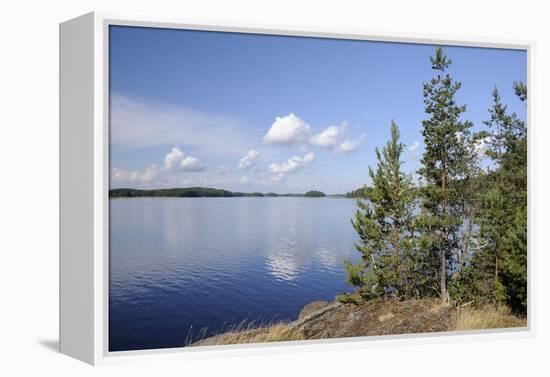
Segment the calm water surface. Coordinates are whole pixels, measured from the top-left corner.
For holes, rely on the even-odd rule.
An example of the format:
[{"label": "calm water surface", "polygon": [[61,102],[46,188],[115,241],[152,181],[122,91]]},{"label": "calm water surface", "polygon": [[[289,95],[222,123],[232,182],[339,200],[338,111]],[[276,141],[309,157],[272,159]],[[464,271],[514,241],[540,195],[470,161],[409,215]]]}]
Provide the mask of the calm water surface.
[{"label": "calm water surface", "polygon": [[135,198],[131,199],[110,199],[110,263],[109,346],[111,351],[174,347],[181,347],[190,339],[197,339],[202,329],[208,336],[222,331],[230,325],[246,320],[265,322],[276,320],[295,320],[302,306],[314,300],[332,300],[336,294],[351,290],[345,283],[344,260],[358,258],[354,247],[357,237],[350,223],[355,210],[355,201],[347,199],[313,198]]}]

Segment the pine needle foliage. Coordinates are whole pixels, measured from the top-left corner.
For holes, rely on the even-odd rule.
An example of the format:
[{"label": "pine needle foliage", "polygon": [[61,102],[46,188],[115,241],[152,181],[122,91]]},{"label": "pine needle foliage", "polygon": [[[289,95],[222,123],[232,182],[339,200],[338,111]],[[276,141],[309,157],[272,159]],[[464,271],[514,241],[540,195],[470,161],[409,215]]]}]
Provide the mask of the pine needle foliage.
[{"label": "pine needle foliage", "polygon": [[391,138],[381,151],[376,147],[377,166],[375,171],[369,167],[369,175],[373,183],[372,189],[363,191],[364,197],[356,200],[358,208],[352,223],[361,241],[355,246],[362,256],[360,262],[355,265],[348,261],[346,267],[349,285],[359,287],[359,294],[366,300],[389,295],[404,298],[414,295],[414,278],[413,274],[415,242],[413,208],[413,194],[411,177],[403,172],[401,157],[404,147],[399,141],[399,129],[393,120],[390,128]]}]

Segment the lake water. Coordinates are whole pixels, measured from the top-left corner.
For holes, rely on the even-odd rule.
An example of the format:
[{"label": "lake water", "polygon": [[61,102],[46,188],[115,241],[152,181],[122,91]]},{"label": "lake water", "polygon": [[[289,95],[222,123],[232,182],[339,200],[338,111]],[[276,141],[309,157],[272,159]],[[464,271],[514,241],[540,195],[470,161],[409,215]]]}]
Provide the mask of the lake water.
[{"label": "lake water", "polygon": [[353,249],[357,236],[350,223],[356,208],[354,200],[327,198],[139,198],[110,200],[110,254],[109,351],[175,347],[184,346],[188,340],[196,340],[203,330],[208,336],[222,331],[232,324],[253,320],[265,323],[280,320],[294,320],[303,306],[314,300],[333,300],[336,294],[352,290],[345,284],[344,259],[357,259],[359,253]]}]

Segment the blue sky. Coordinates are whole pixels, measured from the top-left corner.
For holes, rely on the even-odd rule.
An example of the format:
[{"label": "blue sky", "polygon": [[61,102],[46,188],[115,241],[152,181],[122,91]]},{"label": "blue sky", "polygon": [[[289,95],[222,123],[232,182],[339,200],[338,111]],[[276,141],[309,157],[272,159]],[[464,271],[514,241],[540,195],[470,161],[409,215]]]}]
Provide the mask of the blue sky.
[{"label": "blue sky", "polygon": [[[394,119],[401,130],[401,142],[407,145],[403,158],[405,170],[413,174],[418,167],[423,148],[420,123],[425,117],[421,85],[433,76],[429,59],[436,46],[427,45],[194,31],[117,26],[110,29],[111,159],[111,186],[142,188],[204,186],[251,192],[300,192],[316,189],[329,193],[344,193],[369,182],[368,167],[376,164],[374,148],[383,146],[389,135],[390,121]],[[454,62],[449,71],[463,85],[457,96],[458,103],[468,105],[464,118],[472,121],[476,130],[484,129],[482,122],[488,117],[492,88],[497,85],[506,104],[522,118],[526,118],[526,107],[513,95],[512,82],[516,80],[526,81],[526,51],[446,46],[444,50]]]}]

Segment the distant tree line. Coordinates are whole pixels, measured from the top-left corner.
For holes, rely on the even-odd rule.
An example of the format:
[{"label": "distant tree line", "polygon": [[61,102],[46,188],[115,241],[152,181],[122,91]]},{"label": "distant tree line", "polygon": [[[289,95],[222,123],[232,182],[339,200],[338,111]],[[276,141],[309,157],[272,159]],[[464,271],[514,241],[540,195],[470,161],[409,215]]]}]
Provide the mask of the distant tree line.
[{"label": "distant tree line", "polygon": [[114,198],[121,197],[229,197],[236,196],[231,191],[213,188],[197,187],[191,187],[189,188],[180,188],[158,189],[144,190],[140,189],[124,188],[110,189],[110,197]]},{"label": "distant tree line", "polygon": [[[357,198],[358,209],[351,223],[361,239],[355,247],[362,255],[358,263],[346,262],[347,280],[350,285],[357,287],[359,295],[365,300],[391,296],[399,299],[433,297],[457,303],[471,302],[506,305],[519,314],[527,311],[527,127],[525,122],[503,104],[497,88],[492,91],[492,105],[483,131],[473,133],[471,121],[465,120],[466,106],[457,104],[456,95],[462,85],[447,72],[452,62],[439,47],[429,60],[434,73],[433,79],[424,83],[423,90],[426,118],[422,123],[424,150],[417,173],[420,178],[417,185],[413,184],[412,177],[403,171],[401,158],[404,147],[399,141],[399,129],[393,121],[390,128],[391,138],[381,150],[376,149],[377,167],[368,171],[373,185],[350,192],[345,196]],[[523,82],[513,82],[513,88],[518,100],[527,104],[527,88]],[[483,149],[490,162],[489,167],[482,169],[480,153]],[[356,295],[341,295],[341,301],[355,301]]]},{"label": "distant tree line", "polygon": [[327,196],[323,192],[319,191],[311,190],[313,191],[309,191],[304,194],[305,197],[323,197]]},{"label": "distant tree line", "polygon": [[304,194],[297,194],[293,193],[279,194],[271,192],[265,194],[258,192],[247,193],[241,192],[232,192],[227,190],[203,187],[190,187],[188,188],[149,189],[118,188],[111,189],[109,193],[111,198],[151,197],[326,197],[325,193],[318,191],[309,191]]}]

